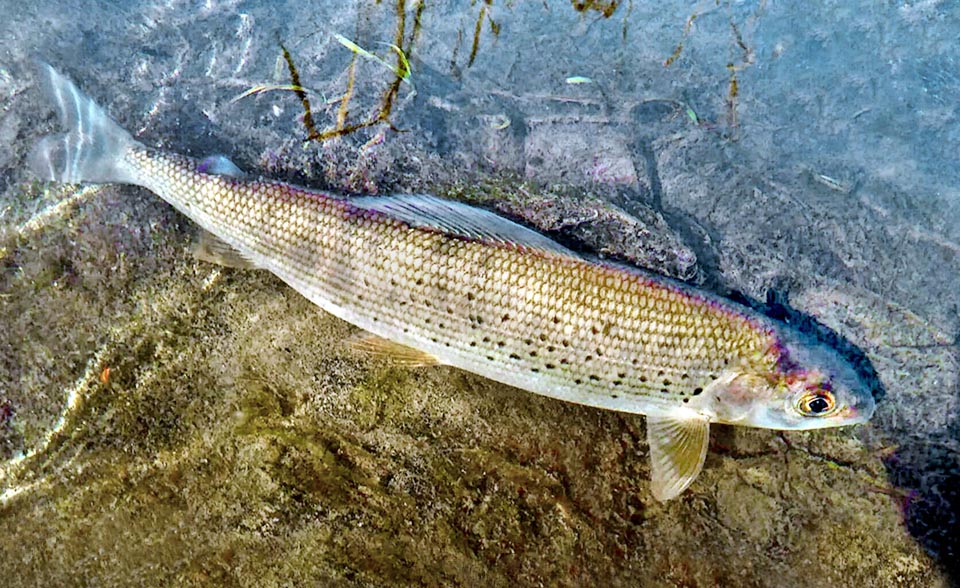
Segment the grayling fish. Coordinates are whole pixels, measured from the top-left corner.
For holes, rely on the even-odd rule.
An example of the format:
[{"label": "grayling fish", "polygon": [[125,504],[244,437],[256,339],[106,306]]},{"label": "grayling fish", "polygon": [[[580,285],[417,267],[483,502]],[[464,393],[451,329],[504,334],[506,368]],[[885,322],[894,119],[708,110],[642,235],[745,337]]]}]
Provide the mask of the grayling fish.
[{"label": "grayling fish", "polygon": [[56,104],[67,133],[43,138],[31,154],[32,170],[43,179],[65,182],[122,182],[150,189],[223,242],[217,247],[242,264],[267,269],[323,309],[369,333],[354,346],[411,365],[447,364],[538,394],[590,406],[645,415],[652,463],[652,494],[661,501],[677,496],[697,477],[705,460],[710,422],[785,430],[812,429],[862,423],[872,416],[875,400],[855,369],[832,348],[744,306],[640,270],[585,259],[541,235],[487,211],[425,195],[344,198],[264,179],[245,179],[226,158],[211,158],[202,162],[148,148],[132,138],[65,77],[47,65],[42,66],[43,85]]}]

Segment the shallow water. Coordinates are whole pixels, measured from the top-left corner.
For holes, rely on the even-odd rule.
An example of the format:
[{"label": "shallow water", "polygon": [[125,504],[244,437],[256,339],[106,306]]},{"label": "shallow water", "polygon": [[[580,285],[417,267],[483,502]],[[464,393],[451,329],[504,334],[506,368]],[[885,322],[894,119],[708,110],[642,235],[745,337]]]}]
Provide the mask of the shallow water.
[{"label": "shallow water", "polygon": [[[946,586],[957,582],[959,444],[957,335],[960,172],[958,6],[950,2],[840,3],[818,7],[790,3],[490,2],[357,2],[307,7],[302,2],[66,2],[28,5],[0,0],[0,344],[0,575],[7,585],[335,585]],[[717,291],[762,300],[772,291],[848,340],[870,358],[886,391],[871,422],[862,426],[801,434],[715,426],[704,473],[680,499],[660,504],[651,498],[643,419],[540,398],[450,368],[405,370],[351,355],[341,343],[354,329],[322,313],[269,274],[210,266],[189,255],[195,228],[158,198],[137,188],[57,186],[36,183],[23,164],[31,145],[57,125],[35,85],[34,56],[61,68],[145,144],[196,156],[224,153],[249,172],[346,193],[430,192],[484,204],[531,224],[576,248],[622,258]],[[249,89],[292,84],[281,42],[309,95],[311,126],[300,97],[282,87],[244,96]],[[337,33],[382,59],[364,57],[336,40]]]}]

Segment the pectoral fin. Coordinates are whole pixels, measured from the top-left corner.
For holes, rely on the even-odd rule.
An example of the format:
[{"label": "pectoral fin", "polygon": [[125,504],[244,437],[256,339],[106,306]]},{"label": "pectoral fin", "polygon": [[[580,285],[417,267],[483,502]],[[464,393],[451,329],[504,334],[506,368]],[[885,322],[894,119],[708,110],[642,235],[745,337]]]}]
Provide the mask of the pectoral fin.
[{"label": "pectoral fin", "polygon": [[709,440],[709,420],[701,417],[648,417],[646,422],[651,461],[651,490],[657,500],[664,501],[674,498],[684,491],[698,476],[704,463]]},{"label": "pectoral fin", "polygon": [[403,367],[421,367],[438,365],[442,364],[435,356],[408,346],[403,345],[368,333],[361,333],[360,335],[352,337],[346,342],[353,351],[369,356],[381,358]]}]

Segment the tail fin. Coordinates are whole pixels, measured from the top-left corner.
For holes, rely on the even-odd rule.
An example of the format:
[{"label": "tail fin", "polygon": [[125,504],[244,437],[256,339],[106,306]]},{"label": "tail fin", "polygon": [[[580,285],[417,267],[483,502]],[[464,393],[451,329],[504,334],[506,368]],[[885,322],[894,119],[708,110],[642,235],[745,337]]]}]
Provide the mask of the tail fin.
[{"label": "tail fin", "polygon": [[40,62],[41,84],[46,95],[57,106],[60,120],[68,132],[44,137],[35,145],[29,157],[29,162],[32,172],[42,179],[71,183],[91,182],[96,183],[136,183],[135,171],[124,162],[124,156],[128,148],[137,144],[130,134],[109,117],[93,100],[81,92],[72,81],[47,64]]}]

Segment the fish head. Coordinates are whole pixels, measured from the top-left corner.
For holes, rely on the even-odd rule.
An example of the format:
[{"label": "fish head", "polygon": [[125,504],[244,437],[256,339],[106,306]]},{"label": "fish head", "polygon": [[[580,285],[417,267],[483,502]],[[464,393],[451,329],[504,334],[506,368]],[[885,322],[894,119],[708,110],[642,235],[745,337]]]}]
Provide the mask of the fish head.
[{"label": "fish head", "polygon": [[756,427],[783,430],[807,430],[851,425],[864,423],[872,417],[875,407],[875,402],[872,390],[853,364],[828,345],[798,332],[789,331],[779,334],[775,348],[766,354],[767,361],[749,362],[756,367],[732,372],[719,382],[710,395],[710,412],[717,421]]}]

